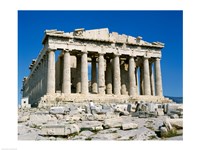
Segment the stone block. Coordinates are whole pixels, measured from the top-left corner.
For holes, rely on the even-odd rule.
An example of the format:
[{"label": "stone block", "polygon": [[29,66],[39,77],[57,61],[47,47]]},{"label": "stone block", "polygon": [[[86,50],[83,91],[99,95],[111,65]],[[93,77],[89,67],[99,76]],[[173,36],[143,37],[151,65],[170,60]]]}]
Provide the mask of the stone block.
[{"label": "stone block", "polygon": [[169,119],[167,119],[163,121],[164,126],[168,129],[166,130],[172,130],[173,129],[171,123],[170,124]]},{"label": "stone block", "polygon": [[178,119],[180,117],[176,114],[171,114],[170,117],[172,119]]},{"label": "stone block", "polygon": [[134,129],[138,128],[138,124],[134,123],[123,123],[122,125],[122,129],[125,130]]},{"label": "stone block", "polygon": [[127,111],[123,111],[119,113],[119,116],[128,116],[129,114],[129,112]]},{"label": "stone block", "polygon": [[79,123],[78,124],[78,125],[81,130],[85,130],[94,131],[103,130],[102,123],[98,121],[83,121]]},{"label": "stone block", "polygon": [[121,119],[123,118],[118,117],[117,118],[105,119],[104,122],[103,126],[106,128],[121,128],[123,120]]},{"label": "stone block", "polygon": [[95,114],[94,117],[95,115],[95,120],[101,121],[105,120],[106,116],[105,114]]},{"label": "stone block", "polygon": [[169,119],[169,124],[170,122],[171,126],[176,128],[177,129],[183,129],[183,119],[181,118],[179,119]]},{"label": "stone block", "polygon": [[60,136],[64,136],[76,133],[79,133],[80,129],[79,128],[76,124],[70,124],[66,125],[46,125],[42,127],[40,135],[44,135],[51,136],[49,135]]},{"label": "stone block", "polygon": [[164,116],[164,113],[163,108],[157,108],[157,112],[158,116]]},{"label": "stone block", "polygon": [[119,112],[127,111],[127,104],[116,104],[118,105],[114,106],[114,111]]},{"label": "stone block", "polygon": [[153,112],[156,111],[157,107],[158,106],[153,103],[147,103],[148,108],[149,112]]},{"label": "stone block", "polygon": [[135,112],[136,106],[135,104],[128,104],[127,107],[127,111],[130,112]]},{"label": "stone block", "polygon": [[128,36],[128,43],[134,44],[135,42],[136,44],[136,41],[134,37],[130,36]]},{"label": "stone block", "polygon": [[113,133],[103,134],[97,133],[97,134],[90,136],[92,140],[115,140],[120,136],[116,133]]},{"label": "stone block", "polygon": [[79,136],[83,136],[88,137],[92,135],[94,135],[94,133],[90,131],[82,131],[79,135]]},{"label": "stone block", "polygon": [[127,39],[127,35],[121,34],[123,35],[118,35],[118,37],[117,42],[122,43],[126,43]]},{"label": "stone block", "polygon": [[70,109],[63,107],[51,107],[49,112],[52,114],[65,114],[70,111],[68,110]]},{"label": "stone block", "polygon": [[77,108],[77,110],[73,110],[69,111],[69,115],[75,115],[80,114],[80,112]]},{"label": "stone block", "polygon": [[30,117],[28,116],[21,116],[23,117],[19,117],[18,122],[19,123],[25,122],[29,120]]},{"label": "stone block", "polygon": [[102,28],[104,29],[100,29],[88,30],[84,31],[83,34],[84,38],[94,39],[103,40],[108,40],[109,36],[109,32],[107,28]]},{"label": "stone block", "polygon": [[183,105],[183,104],[182,104],[171,103],[167,104],[167,114],[173,113],[177,113],[182,111]]},{"label": "stone block", "polygon": [[47,123],[49,121],[55,120],[56,118],[50,116],[52,115],[47,114],[49,115],[40,115],[32,114],[34,115],[30,115],[30,122],[42,124],[43,123]]},{"label": "stone block", "polygon": [[117,32],[112,32],[110,35],[110,40],[115,41],[117,41],[118,37],[119,36]]}]

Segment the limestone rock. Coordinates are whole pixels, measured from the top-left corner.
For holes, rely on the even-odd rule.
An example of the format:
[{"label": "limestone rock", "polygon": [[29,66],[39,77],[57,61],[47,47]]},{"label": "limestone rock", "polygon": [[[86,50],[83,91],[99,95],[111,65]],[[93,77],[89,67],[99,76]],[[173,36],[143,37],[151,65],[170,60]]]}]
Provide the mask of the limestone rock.
[{"label": "limestone rock", "polygon": [[104,121],[104,125],[102,125],[106,128],[121,128],[122,124],[122,118],[119,117],[117,118],[105,119]]},{"label": "limestone rock", "polygon": [[46,135],[50,136],[48,135],[64,136],[76,133],[79,133],[80,129],[79,128],[76,124],[68,124],[66,125],[46,125],[42,127],[40,135]]},{"label": "limestone rock", "polygon": [[116,104],[118,105],[114,106],[114,111],[120,112],[127,111],[127,104]]},{"label": "limestone rock", "polygon": [[129,112],[127,111],[123,111],[119,113],[119,116],[128,116],[129,114]]},{"label": "limestone rock", "polygon": [[20,123],[28,121],[30,118],[29,116],[23,116],[18,119],[18,123]]},{"label": "limestone rock", "polygon": [[176,114],[171,114],[170,117],[172,119],[178,119],[180,117]]},{"label": "limestone rock", "polygon": [[154,131],[151,130],[147,128],[143,127],[141,128],[136,129],[138,130],[117,130],[117,134],[118,133],[120,137],[124,137],[122,138],[120,138],[120,140],[124,139],[135,140],[145,140],[156,139],[158,138]]},{"label": "limestone rock", "polygon": [[183,129],[183,119],[169,119],[170,124],[177,129]]},{"label": "limestone rock", "polygon": [[49,112],[52,114],[65,114],[70,111],[68,110],[70,109],[63,107],[51,107]]},{"label": "limestone rock", "polygon": [[183,104],[182,104],[171,103],[167,104],[167,114],[176,113],[178,114],[182,112],[183,110]]},{"label": "limestone rock", "polygon": [[96,134],[90,131],[83,131],[78,135],[80,136],[91,137],[89,136]]},{"label": "limestone rock", "polygon": [[50,121],[57,119],[55,117],[48,114],[49,115],[36,115],[32,114],[31,116],[30,114],[30,122],[37,123],[42,123],[40,124],[44,123],[48,123],[46,122]]},{"label": "limestone rock", "polygon": [[130,112],[135,112],[136,106],[135,104],[128,104],[127,106],[127,110],[130,114]]},{"label": "limestone rock", "polygon": [[98,133],[96,134],[91,136],[91,139],[94,140],[115,140],[120,137],[119,136],[117,133],[113,133],[103,134]]},{"label": "limestone rock", "polygon": [[163,136],[167,134],[168,133],[168,129],[166,127],[162,127],[161,126],[160,131],[161,136]]},{"label": "limestone rock", "polygon": [[122,125],[122,129],[125,130],[134,129],[138,128],[138,124],[134,123],[123,123]]},{"label": "limestone rock", "polygon": [[168,130],[172,130],[173,129],[171,123],[170,124],[169,119],[166,119],[163,123],[167,129]]},{"label": "limestone rock", "polygon": [[157,112],[158,116],[164,116],[164,113],[163,108],[157,108]]},{"label": "limestone rock", "polygon": [[98,121],[83,121],[79,123],[78,124],[78,125],[81,130],[81,131],[86,130],[94,131],[103,130],[102,123]]}]

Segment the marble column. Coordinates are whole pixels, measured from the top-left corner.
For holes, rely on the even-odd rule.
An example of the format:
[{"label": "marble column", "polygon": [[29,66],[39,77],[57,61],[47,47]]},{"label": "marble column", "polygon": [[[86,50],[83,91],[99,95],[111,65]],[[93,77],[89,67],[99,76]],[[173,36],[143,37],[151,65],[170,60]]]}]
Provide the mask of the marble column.
[{"label": "marble column", "polygon": [[140,95],[144,95],[144,71],[143,66],[140,66]]},{"label": "marble column", "polygon": [[47,61],[48,58],[47,55],[45,55],[44,60],[44,94],[48,93],[47,92],[47,72],[48,68]]},{"label": "marble column", "polygon": [[129,92],[130,96],[135,96],[136,94],[136,86],[135,71],[135,61],[133,56],[132,55],[129,59],[129,84],[130,82],[129,88]]},{"label": "marble column", "polygon": [[45,59],[43,57],[42,62],[42,95],[44,95],[45,94],[44,89],[44,85],[45,81],[44,83],[45,75]]},{"label": "marble column", "polygon": [[47,94],[51,94],[55,93],[55,54],[53,50],[50,50],[48,53],[48,64],[47,79]]},{"label": "marble column", "polygon": [[110,59],[107,59],[106,64],[106,93],[108,94],[112,94],[112,65]]},{"label": "marble column", "polygon": [[152,70],[153,68],[152,67],[153,63],[152,61],[149,65],[150,77],[151,93],[151,95],[153,95],[154,97],[155,93],[155,87],[154,78],[154,74]]},{"label": "marble column", "polygon": [[120,94],[121,86],[120,71],[120,62],[119,55],[115,55],[114,58],[114,67],[113,65],[114,69],[113,67],[114,71],[114,94],[116,95],[120,95],[121,93]]},{"label": "marble column", "polygon": [[161,71],[160,62],[160,58],[156,58],[155,65],[155,74],[156,78],[155,76],[156,94],[158,96],[163,96],[162,85],[162,80]]},{"label": "marble column", "polygon": [[103,54],[99,54],[99,58],[98,69],[98,90],[99,94],[105,94],[105,71],[104,66],[105,68],[104,61],[104,55]]},{"label": "marble column", "polygon": [[149,60],[148,59],[150,58],[144,57],[144,63],[143,61],[144,71],[144,94],[147,95],[151,95],[150,81],[149,68]]},{"label": "marble column", "polygon": [[65,51],[64,53],[64,57],[63,72],[63,79],[62,92],[66,94],[71,94],[71,66],[70,66],[71,64],[70,59],[70,55],[69,51]]},{"label": "marble column", "polygon": [[76,74],[77,72],[76,77],[76,93],[81,93],[81,74],[80,76],[81,72],[81,57],[79,56],[75,57],[77,58],[77,63]]},{"label": "marble column", "polygon": [[97,93],[98,92],[97,89],[97,79],[96,66],[96,59],[94,56],[92,59],[92,75],[91,80],[92,84],[91,82],[92,86],[92,93]]},{"label": "marble column", "polygon": [[[138,67],[135,67],[135,75],[136,87],[136,95],[140,94],[138,92]],[[136,64],[136,63],[135,62],[135,64]]]},{"label": "marble column", "polygon": [[128,94],[127,91],[127,86],[126,81],[128,77],[127,75],[127,71],[125,69],[125,63],[123,62],[124,63],[120,65],[120,69],[121,81],[121,94],[123,95],[127,95]]},{"label": "marble column", "polygon": [[88,94],[88,63],[87,56],[87,52],[83,52],[81,59],[81,93],[84,94]]}]

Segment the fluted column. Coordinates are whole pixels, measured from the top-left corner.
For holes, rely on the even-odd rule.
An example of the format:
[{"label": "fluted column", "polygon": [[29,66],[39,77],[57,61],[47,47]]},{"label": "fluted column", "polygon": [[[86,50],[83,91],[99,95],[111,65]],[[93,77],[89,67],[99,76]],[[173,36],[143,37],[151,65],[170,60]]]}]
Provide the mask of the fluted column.
[{"label": "fluted column", "polygon": [[138,67],[135,67],[135,75],[136,87],[136,95],[140,94],[138,92]]},{"label": "fluted column", "polygon": [[163,96],[162,85],[162,80],[161,71],[160,62],[160,58],[156,58],[155,65],[155,73],[156,79],[155,77],[156,89],[156,95],[159,96]]},{"label": "fluted column", "polygon": [[149,64],[150,78],[151,91],[151,95],[155,95],[155,87],[154,78],[154,74],[152,70],[153,69],[152,66],[153,63],[152,62]]},{"label": "fluted column", "polygon": [[76,93],[81,93],[81,74],[80,76],[81,72],[81,57],[79,56],[77,56],[77,61],[76,74]]},{"label": "fluted column", "polygon": [[63,79],[62,92],[66,94],[70,94],[71,92],[71,70],[70,66],[71,68],[70,63],[71,65],[70,60],[70,55],[69,51],[65,51],[64,53],[64,57],[63,72]]},{"label": "fluted column", "polygon": [[121,94],[123,95],[127,95],[128,93],[127,89],[129,89],[127,84],[128,72],[127,70],[126,72],[125,65],[126,65],[124,61],[123,64],[120,65],[120,69],[121,81]]},{"label": "fluted column", "polygon": [[121,86],[120,71],[120,62],[119,55],[115,55],[114,58],[114,67],[113,65],[114,69],[114,94],[116,95],[120,95],[121,93],[120,94]]},{"label": "fluted column", "polygon": [[144,94],[147,95],[151,95],[150,82],[149,67],[149,61],[147,57],[144,57],[144,63],[143,61],[144,71]]},{"label": "fluted column", "polygon": [[81,59],[81,93],[83,94],[87,94],[88,92],[88,65],[87,56],[87,52],[83,52]]},{"label": "fluted column", "polygon": [[98,88],[99,94],[105,94],[105,73],[104,66],[105,68],[104,61],[104,55],[103,54],[99,54],[99,58],[98,73]]},{"label": "fluted column", "polygon": [[97,79],[96,66],[96,59],[94,56],[92,59],[92,80],[91,78],[92,84],[92,93],[97,93],[98,92],[97,89]]},{"label": "fluted column", "polygon": [[129,84],[130,82],[129,88],[129,92],[130,96],[135,96],[136,94],[136,86],[135,71],[135,62],[134,57],[131,56],[129,59]]},{"label": "fluted column", "polygon": [[140,88],[139,86],[140,90],[140,95],[144,95],[144,71],[143,66],[140,66],[140,71],[139,69],[140,73]]},{"label": "fluted column", "polygon": [[108,94],[112,94],[112,65],[109,58],[108,60],[107,58],[106,67],[106,93]]},{"label": "fluted column", "polygon": [[55,93],[55,54],[53,50],[50,50],[48,53],[48,64],[47,79],[47,94],[51,94]]}]

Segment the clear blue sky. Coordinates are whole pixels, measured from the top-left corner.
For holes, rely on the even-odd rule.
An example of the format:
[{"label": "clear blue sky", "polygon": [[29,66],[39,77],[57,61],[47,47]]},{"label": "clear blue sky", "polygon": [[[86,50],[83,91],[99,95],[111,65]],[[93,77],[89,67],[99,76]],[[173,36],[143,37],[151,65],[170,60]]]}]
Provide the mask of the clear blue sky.
[{"label": "clear blue sky", "polygon": [[130,35],[135,37],[142,36],[144,40],[150,42],[159,41],[165,43],[165,47],[162,51],[161,67],[163,80],[163,87],[164,95],[169,96],[183,96],[183,37],[183,12],[181,11],[19,11],[18,14],[18,94],[19,92],[18,100],[21,98],[20,91],[22,84],[22,80],[24,76],[28,76],[30,72],[28,68],[32,60],[37,57],[39,53],[42,48],[42,41],[44,34],[44,30],[49,29],[54,29],[61,30],[66,32],[70,32],[77,28],[93,29],[102,28],[109,28],[110,32],[116,31],[121,34],[125,34]]}]

